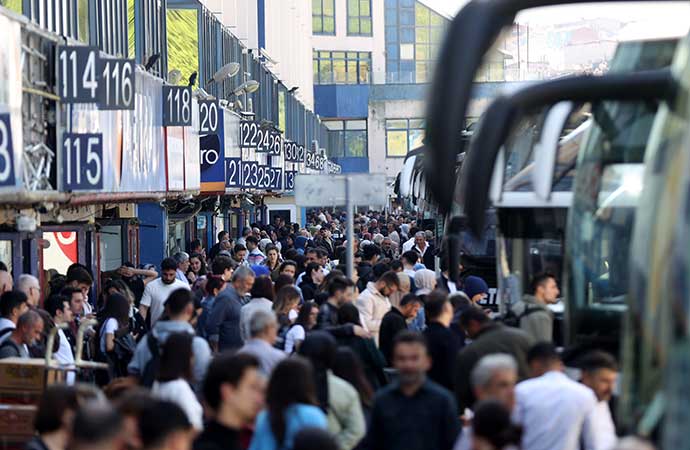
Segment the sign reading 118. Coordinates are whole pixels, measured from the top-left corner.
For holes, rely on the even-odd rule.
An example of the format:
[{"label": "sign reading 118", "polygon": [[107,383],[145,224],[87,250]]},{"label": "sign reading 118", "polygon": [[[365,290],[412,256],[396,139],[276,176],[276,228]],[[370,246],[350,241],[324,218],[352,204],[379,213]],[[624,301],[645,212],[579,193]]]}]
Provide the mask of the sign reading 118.
[{"label": "sign reading 118", "polygon": [[63,190],[67,191],[84,190],[98,190],[103,188],[103,178],[102,163],[103,159],[102,134],[86,134],[64,133],[62,145],[62,180]]},{"label": "sign reading 118", "polygon": [[192,126],[192,91],[191,87],[177,86],[163,86],[162,92],[163,96],[163,126]]}]

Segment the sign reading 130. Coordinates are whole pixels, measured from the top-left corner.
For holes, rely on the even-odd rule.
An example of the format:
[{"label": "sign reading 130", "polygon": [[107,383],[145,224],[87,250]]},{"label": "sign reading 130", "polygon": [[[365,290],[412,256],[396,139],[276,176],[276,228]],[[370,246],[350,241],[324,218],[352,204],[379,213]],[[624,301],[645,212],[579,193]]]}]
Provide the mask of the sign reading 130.
[{"label": "sign reading 130", "polygon": [[97,190],[103,188],[103,157],[102,134],[86,134],[64,133],[61,147],[62,153],[62,185],[64,191],[85,190]]}]

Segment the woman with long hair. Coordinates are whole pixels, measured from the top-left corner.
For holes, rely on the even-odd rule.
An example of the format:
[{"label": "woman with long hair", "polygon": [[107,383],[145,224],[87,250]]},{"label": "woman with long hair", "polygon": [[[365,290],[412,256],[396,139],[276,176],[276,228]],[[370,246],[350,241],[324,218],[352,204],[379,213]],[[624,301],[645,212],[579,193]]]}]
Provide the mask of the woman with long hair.
[{"label": "woman with long hair", "polygon": [[334,375],[331,371],[338,345],[332,335],[323,331],[316,331],[307,336],[300,349],[299,354],[309,359],[313,365],[317,396],[320,408],[328,414],[328,428],[334,435],[341,449],[350,450],[354,448],[364,436],[366,431],[366,425],[358,393],[348,382]]},{"label": "woman with long hair", "polygon": [[108,296],[102,315],[103,319],[101,323],[99,342],[100,351],[109,365],[111,378],[123,376],[127,376],[127,367],[133,354],[136,344],[135,340],[130,331],[129,324],[130,300],[117,292]]},{"label": "woman with long hair", "polygon": [[193,335],[185,333],[173,333],[167,337],[163,346],[159,364],[159,372],[151,390],[155,397],[175,403],[185,412],[189,421],[195,429],[199,431],[203,429],[203,409],[190,385],[193,381],[192,368],[193,353],[192,349]]},{"label": "woman with long hair", "polygon": [[276,297],[273,305],[273,309],[276,314],[278,322],[280,327],[285,327],[290,325],[297,319],[299,308],[300,294],[296,287],[289,285],[285,285],[276,291]]},{"label": "woman with long hair", "polygon": [[314,381],[313,369],[308,361],[299,357],[294,357],[283,360],[274,368],[267,387],[266,400],[267,408],[258,415],[254,434],[248,450],[293,450],[294,436],[302,429],[312,427],[327,429],[327,419],[323,412],[317,407],[316,392]]},{"label": "woman with long hair", "polygon": [[[351,336],[339,336],[337,340],[339,345],[350,348],[359,358],[362,364],[365,375],[370,384],[374,389],[378,389],[387,383],[387,377],[384,370],[386,365],[386,361],[383,355],[377,347],[373,339],[353,335]],[[358,309],[352,303],[347,303],[338,308],[338,321],[339,325],[345,325],[349,324],[362,326]]]},{"label": "woman with long hair", "polygon": [[278,249],[275,245],[266,245],[266,258],[262,264],[268,268],[270,272],[272,280],[275,281],[280,272],[279,269],[281,264],[280,253]]},{"label": "woman with long hair", "polygon": [[302,292],[304,301],[310,301],[314,300],[319,286],[323,281],[325,276],[322,267],[317,263],[313,262],[308,264],[307,264],[303,279],[299,286]]},{"label": "woman with long hair", "polygon": [[307,302],[302,305],[295,321],[285,335],[285,344],[284,351],[288,354],[298,351],[300,346],[305,339],[307,334],[317,323],[318,313],[319,309],[315,302]]},{"label": "woman with long hair", "polygon": [[373,403],[374,391],[365,374],[362,362],[355,352],[351,349],[347,347],[339,347],[336,352],[332,369],[334,375],[343,379],[348,382],[357,390],[366,422],[368,423]]}]

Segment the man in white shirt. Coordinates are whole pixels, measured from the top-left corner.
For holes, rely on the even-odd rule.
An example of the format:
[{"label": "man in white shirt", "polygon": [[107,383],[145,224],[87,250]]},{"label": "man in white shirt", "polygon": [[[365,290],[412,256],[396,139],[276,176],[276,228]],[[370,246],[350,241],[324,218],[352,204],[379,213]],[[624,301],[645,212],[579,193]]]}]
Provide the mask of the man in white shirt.
[{"label": "man in white shirt", "polygon": [[150,321],[152,328],[161,316],[164,310],[165,303],[169,295],[177,289],[182,288],[190,290],[189,282],[184,282],[176,278],[178,262],[173,258],[165,258],[161,264],[161,276],[153,281],[147,284],[140,303],[139,312],[145,320],[149,313],[151,314]]},{"label": "man in white shirt", "polygon": [[597,401],[591,389],[567,377],[563,372],[563,364],[553,344],[544,342],[535,345],[528,353],[528,362],[535,377],[519,383],[516,388],[516,406],[513,412],[515,422],[523,426],[522,450],[597,450],[596,429],[593,414]]},{"label": "man in white shirt", "polygon": [[610,450],[615,446],[617,439],[615,427],[609,405],[618,377],[618,367],[614,358],[610,354],[600,351],[592,351],[583,357],[579,365],[582,371],[582,383],[594,392],[598,401],[594,411],[594,417],[593,422],[596,430],[595,437],[596,450]]},{"label": "man in white shirt", "polygon": [[415,273],[414,266],[419,260],[419,254],[413,250],[409,250],[404,252],[401,256],[401,262],[403,266],[403,272],[409,276],[410,276],[413,281]]},{"label": "man in white shirt", "polygon": [[397,274],[392,271],[388,271],[381,276],[376,282],[369,282],[364,290],[356,300],[355,305],[359,311],[361,319],[365,329],[371,334],[378,346],[379,331],[383,316],[392,308],[388,297],[399,289],[399,280]]},{"label": "man in white shirt", "polygon": [[[58,326],[57,337],[59,344],[58,350],[52,355],[59,364],[71,367],[74,365],[74,355],[70,344],[63,330],[58,327],[62,324],[68,324],[72,322],[73,318],[69,299],[61,295],[51,295],[45,302],[44,307],[53,319],[54,323]],[[67,378],[68,384],[74,384],[75,372],[69,372]]]},{"label": "man in white shirt", "polygon": [[11,290],[3,293],[0,297],[0,343],[1,343],[8,338],[16,327],[16,324],[20,316],[28,310],[27,297],[22,291]]},{"label": "man in white shirt", "polygon": [[186,273],[190,265],[189,256],[186,252],[178,252],[173,255],[173,257],[177,263],[176,272],[176,278],[183,282],[189,283],[189,282],[186,276]]}]

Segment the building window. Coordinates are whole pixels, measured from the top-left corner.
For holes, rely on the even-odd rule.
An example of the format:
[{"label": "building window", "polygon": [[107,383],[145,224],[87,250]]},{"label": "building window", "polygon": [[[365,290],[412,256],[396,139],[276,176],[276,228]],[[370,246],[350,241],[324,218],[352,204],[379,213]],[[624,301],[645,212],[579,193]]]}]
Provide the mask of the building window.
[{"label": "building window", "polygon": [[424,119],[388,119],[386,122],[386,148],[388,157],[405,157],[409,151],[422,146],[424,137]]},{"label": "building window", "polygon": [[370,82],[371,56],[371,52],[353,52],[313,50],[313,59],[314,84],[320,84],[324,85],[333,84],[367,84]]},{"label": "building window", "polygon": [[372,36],[372,23],[371,0],[347,0],[347,34],[357,36]]},{"label": "building window", "polygon": [[387,81],[391,83],[424,83],[429,82],[436,57],[440,49],[448,22],[445,18],[420,2],[412,0],[386,0],[385,19],[386,59]]},{"label": "building window", "polygon": [[332,158],[351,157],[360,157],[364,158],[368,156],[367,122],[365,118],[361,120],[345,120],[347,121],[336,120],[322,121],[328,130],[328,156]]},{"label": "building window", "polygon": [[312,0],[312,18],[313,34],[328,35],[335,35],[335,0]]},{"label": "building window", "polygon": [[477,72],[475,79],[476,82],[488,82],[505,81],[505,67],[503,61],[485,61],[484,63]]}]

